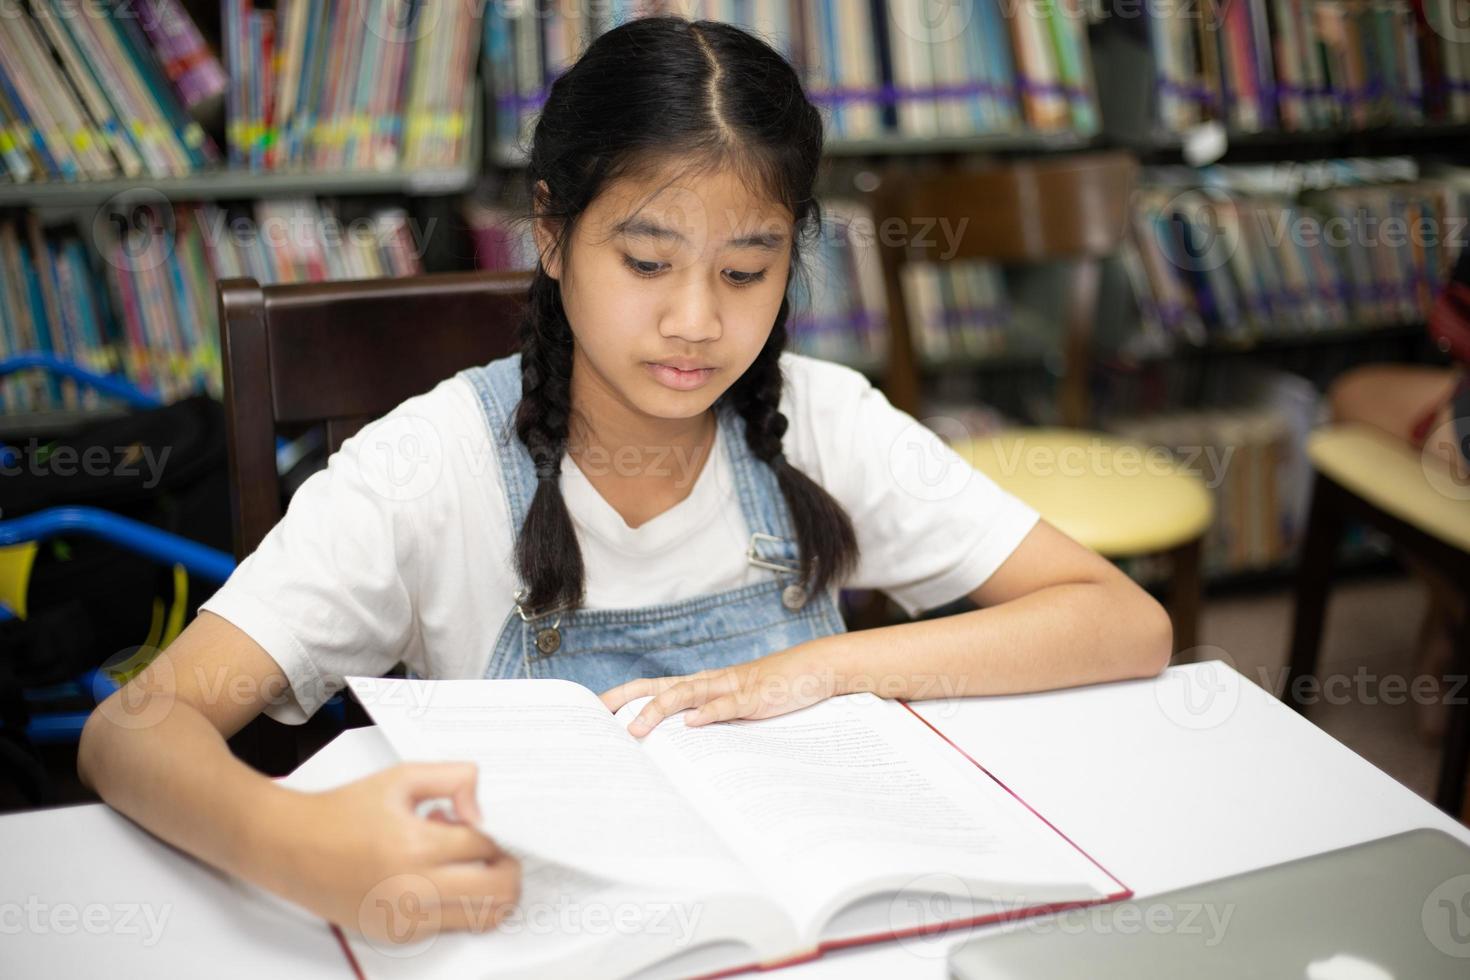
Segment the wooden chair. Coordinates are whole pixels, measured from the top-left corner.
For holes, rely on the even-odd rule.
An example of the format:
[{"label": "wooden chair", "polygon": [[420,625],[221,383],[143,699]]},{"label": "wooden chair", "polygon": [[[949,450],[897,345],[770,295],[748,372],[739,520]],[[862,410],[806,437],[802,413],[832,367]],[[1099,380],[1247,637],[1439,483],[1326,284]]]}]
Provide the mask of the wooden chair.
[{"label": "wooden chair", "polygon": [[[1323,625],[1335,556],[1347,521],[1362,521],[1387,535],[1395,546],[1423,562],[1463,589],[1470,600],[1470,503],[1465,498],[1465,487],[1440,457],[1414,449],[1406,442],[1365,424],[1339,424],[1320,429],[1308,439],[1308,453],[1316,472],[1308,522],[1297,573],[1289,665],[1283,699],[1304,714],[1320,689],[1314,685]],[[1453,661],[1441,693],[1450,698],[1435,803],[1452,815],[1459,816],[1470,758],[1470,693],[1456,684],[1470,674],[1470,616],[1456,626]]]},{"label": "wooden chair", "polygon": [[[334,452],[366,423],[458,371],[508,355],[517,349],[517,327],[531,278],[528,273],[469,272],[412,277],[265,286],[250,278],[226,279],[217,284],[236,558],[251,554],[284,513],[276,460],[276,438],[325,423],[327,451]],[[297,765],[295,732],[262,715],[236,737],[235,750],[265,771],[280,775]]]},{"label": "wooden chair", "polygon": [[[1201,589],[1201,543],[1213,517],[1213,500],[1199,478],[1177,466],[1152,466],[1066,476],[1034,474],[1002,462],[1017,460],[1016,452],[1040,449],[1053,454],[1074,449],[1145,454],[1149,446],[1083,430],[1090,420],[1088,379],[1102,259],[1119,250],[1138,164],[1128,153],[1096,153],[913,175],[889,166],[866,197],[874,220],[884,276],[891,341],[887,395],[896,406],[917,416],[920,410],[920,367],[904,300],[901,273],[905,263],[978,259],[1007,265],[1053,263],[1064,269],[1065,310],[1063,364],[1059,401],[1062,428],[1019,429],[954,446],[970,462],[1075,539],[1112,559],[1164,552],[1173,568],[1170,608],[1178,652],[1195,646]],[[958,244],[931,232],[896,243],[884,228],[911,227],[920,233],[941,215],[961,230]]]}]

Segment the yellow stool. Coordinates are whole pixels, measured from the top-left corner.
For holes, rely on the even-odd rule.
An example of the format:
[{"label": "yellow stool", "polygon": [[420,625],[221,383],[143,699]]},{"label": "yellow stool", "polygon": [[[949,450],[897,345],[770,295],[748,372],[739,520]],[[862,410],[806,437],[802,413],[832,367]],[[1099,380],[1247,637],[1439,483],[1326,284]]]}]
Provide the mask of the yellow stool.
[{"label": "yellow stool", "polygon": [[1165,449],[1085,430],[1058,428],[1020,428],[953,444],[956,452],[1010,493],[1032,506],[1048,521],[1084,545],[1110,559],[1167,553],[1173,568],[1169,609],[1174,629],[1176,651],[1184,653],[1195,647],[1201,591],[1201,544],[1215,513],[1212,496],[1199,478],[1177,463]]},{"label": "yellow stool", "polygon": [[[1319,648],[1334,559],[1346,521],[1362,521],[1387,535],[1396,547],[1428,565],[1470,595],[1470,486],[1458,479],[1440,457],[1419,451],[1404,441],[1364,424],[1344,424],[1317,430],[1308,441],[1308,453],[1316,472],[1311,507],[1297,574],[1288,678],[1282,698],[1302,713],[1311,699],[1304,688],[1315,679]],[[1470,712],[1464,692],[1451,685],[1445,693],[1458,695],[1450,703],[1436,799],[1437,805],[1458,817],[1470,758]],[[1458,625],[1450,679],[1470,675],[1470,619]]]}]

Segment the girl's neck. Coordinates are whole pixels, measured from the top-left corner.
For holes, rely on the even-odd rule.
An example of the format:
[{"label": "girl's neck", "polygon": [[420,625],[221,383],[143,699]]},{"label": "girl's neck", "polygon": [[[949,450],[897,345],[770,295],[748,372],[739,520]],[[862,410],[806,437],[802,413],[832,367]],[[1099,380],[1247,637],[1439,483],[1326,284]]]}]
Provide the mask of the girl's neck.
[{"label": "girl's neck", "polygon": [[632,477],[660,475],[653,470],[672,469],[674,474],[692,463],[698,469],[713,443],[717,426],[715,410],[710,409],[689,418],[668,419],[646,415],[627,403],[599,379],[589,379],[590,371],[574,370],[571,386],[571,416],[568,429],[567,451],[586,471],[588,462],[602,461],[613,475]]}]

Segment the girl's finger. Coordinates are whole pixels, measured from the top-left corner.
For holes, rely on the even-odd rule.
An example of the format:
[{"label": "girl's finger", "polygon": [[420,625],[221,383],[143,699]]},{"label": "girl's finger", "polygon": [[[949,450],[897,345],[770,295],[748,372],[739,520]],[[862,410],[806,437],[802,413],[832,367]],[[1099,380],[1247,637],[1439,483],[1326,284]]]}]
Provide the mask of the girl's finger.
[{"label": "girl's finger", "polygon": [[481,932],[494,928],[513,910],[520,897],[521,881],[521,867],[517,859],[507,853],[493,864],[478,863],[446,866],[432,870],[427,876],[439,892],[441,929]]},{"label": "girl's finger", "polygon": [[752,713],[752,703],[741,699],[738,694],[732,693],[714,698],[686,716],[684,724],[697,727],[705,724],[747,717]]},{"label": "girl's finger", "polygon": [[734,686],[734,674],[693,678],[680,682],[659,694],[642,709],[629,727],[629,732],[636,737],[647,733],[666,717],[680,710],[702,704],[709,699],[725,693]]},{"label": "girl's finger", "polygon": [[460,824],[446,824],[434,822],[424,829],[427,841],[425,858],[432,864],[446,864],[469,861],[495,861],[504,857],[505,853],[493,839],[468,825]]},{"label": "girl's finger", "polygon": [[657,692],[652,690],[653,678],[640,678],[635,680],[623,683],[600,694],[599,698],[611,712],[615,712],[628,702],[638,697]]},{"label": "girl's finger", "polygon": [[701,674],[693,674],[650,678],[639,678],[610,689],[599,696],[609,710],[615,712],[627,703],[639,697],[650,695],[656,695],[677,684],[698,678]]},{"label": "girl's finger", "polygon": [[467,790],[472,796],[477,782],[477,766],[470,762],[447,763],[408,763],[399,765],[390,770],[393,786],[403,799],[413,807],[425,800],[440,797],[453,797],[458,805],[460,796]]}]

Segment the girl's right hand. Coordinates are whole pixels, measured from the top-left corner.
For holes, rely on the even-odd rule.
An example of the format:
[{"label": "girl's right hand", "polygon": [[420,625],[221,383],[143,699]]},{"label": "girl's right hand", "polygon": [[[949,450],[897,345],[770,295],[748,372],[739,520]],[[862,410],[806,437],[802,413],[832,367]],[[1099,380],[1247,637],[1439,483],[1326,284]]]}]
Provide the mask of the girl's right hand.
[{"label": "girl's right hand", "polygon": [[[475,799],[476,767],[471,763],[405,763],[323,793],[290,793],[276,822],[285,842],[273,877],[278,892],[335,924],[356,930],[372,940],[396,944],[428,939],[442,930],[487,931],[500,923],[519,899],[521,871],[518,860],[473,826],[483,821]],[[420,802],[449,797],[461,822],[417,814]]]}]

